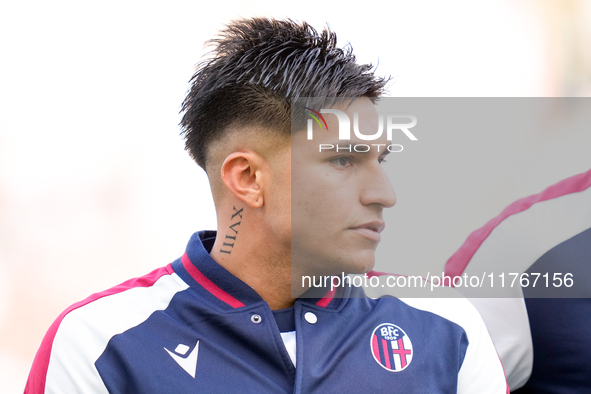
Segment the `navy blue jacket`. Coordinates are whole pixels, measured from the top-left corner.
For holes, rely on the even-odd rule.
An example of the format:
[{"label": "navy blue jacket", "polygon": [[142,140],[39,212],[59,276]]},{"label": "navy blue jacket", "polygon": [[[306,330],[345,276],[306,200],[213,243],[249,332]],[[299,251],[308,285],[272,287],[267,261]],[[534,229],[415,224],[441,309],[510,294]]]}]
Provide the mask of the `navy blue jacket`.
[{"label": "navy blue jacket", "polygon": [[[168,266],[93,296],[67,309],[49,330],[37,355],[27,384],[26,393],[341,393],[373,393],[390,392],[413,393],[506,393],[506,385],[501,365],[479,315],[465,300],[406,300],[390,297],[372,299],[365,296],[361,288],[344,287],[315,298],[300,298],[290,310],[273,311],[257,293],[214,261],[209,255],[216,233],[204,231],[193,235],[183,256]],[[296,340],[291,342],[283,339],[290,336]],[[290,358],[288,348],[295,352]]]}]

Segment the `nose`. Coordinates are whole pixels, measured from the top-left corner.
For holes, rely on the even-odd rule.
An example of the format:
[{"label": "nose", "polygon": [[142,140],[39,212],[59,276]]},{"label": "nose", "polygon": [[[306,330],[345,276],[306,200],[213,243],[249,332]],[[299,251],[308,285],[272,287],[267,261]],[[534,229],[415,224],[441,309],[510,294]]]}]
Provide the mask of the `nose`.
[{"label": "nose", "polygon": [[364,177],[365,179],[361,193],[361,203],[364,205],[378,204],[384,208],[389,208],[394,206],[397,200],[395,192],[388,176],[384,169],[381,167],[376,168]]}]

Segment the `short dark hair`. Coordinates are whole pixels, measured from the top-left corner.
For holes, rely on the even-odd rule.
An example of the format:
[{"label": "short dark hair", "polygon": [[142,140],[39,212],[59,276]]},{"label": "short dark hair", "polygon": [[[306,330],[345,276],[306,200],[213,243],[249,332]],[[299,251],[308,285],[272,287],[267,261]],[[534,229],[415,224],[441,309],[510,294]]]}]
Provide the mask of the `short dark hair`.
[{"label": "short dark hair", "polygon": [[210,58],[200,63],[190,82],[190,88],[180,110],[184,113],[181,124],[186,143],[186,149],[194,160],[205,169],[209,144],[222,136],[231,125],[262,126],[289,135],[291,131],[291,101],[303,97],[379,97],[388,79],[374,77],[371,64],[363,65],[357,64],[350,45],[342,49],[337,47],[336,34],[327,28],[319,33],[307,23],[298,23],[292,20],[279,20],[263,18],[234,20],[222,30],[217,38],[209,41],[214,46]]}]

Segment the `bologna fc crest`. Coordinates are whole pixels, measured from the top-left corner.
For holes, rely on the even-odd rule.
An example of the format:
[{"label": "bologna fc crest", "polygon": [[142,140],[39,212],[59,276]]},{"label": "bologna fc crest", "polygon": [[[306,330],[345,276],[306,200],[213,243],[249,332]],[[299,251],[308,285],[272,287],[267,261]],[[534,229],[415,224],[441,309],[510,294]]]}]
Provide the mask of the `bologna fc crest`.
[{"label": "bologna fc crest", "polygon": [[410,339],[400,327],[390,323],[383,323],[375,328],[371,336],[371,350],[374,358],[381,366],[389,371],[396,372],[400,372],[409,366],[413,357],[413,347]]}]

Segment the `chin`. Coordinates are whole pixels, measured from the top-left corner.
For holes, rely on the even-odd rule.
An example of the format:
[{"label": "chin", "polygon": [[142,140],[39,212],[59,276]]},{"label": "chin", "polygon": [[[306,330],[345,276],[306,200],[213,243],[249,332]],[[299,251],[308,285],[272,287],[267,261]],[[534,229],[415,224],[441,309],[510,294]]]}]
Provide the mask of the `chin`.
[{"label": "chin", "polygon": [[372,270],[375,264],[375,255],[373,251],[361,256],[353,261],[351,261],[342,268],[339,274],[343,272],[347,274],[361,274],[366,273]]}]

